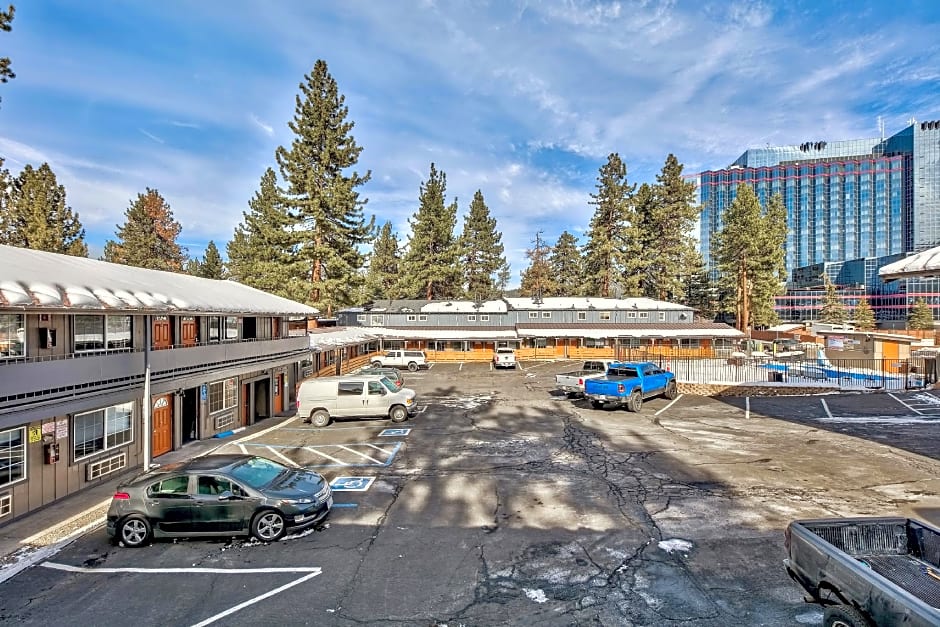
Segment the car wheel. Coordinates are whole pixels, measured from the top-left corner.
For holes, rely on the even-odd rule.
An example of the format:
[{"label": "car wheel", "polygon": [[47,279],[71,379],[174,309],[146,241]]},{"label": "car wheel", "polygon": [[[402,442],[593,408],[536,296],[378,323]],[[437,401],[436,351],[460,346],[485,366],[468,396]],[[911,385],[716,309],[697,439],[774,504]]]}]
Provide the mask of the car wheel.
[{"label": "car wheel", "polygon": [[286,531],[286,522],[284,517],[280,512],[273,510],[263,510],[254,516],[251,523],[251,534],[260,541],[265,543],[278,541],[283,537]]},{"label": "car wheel", "polygon": [[377,367],[375,368],[382,367],[382,362],[378,360],[376,360],[371,362],[372,367]]},{"label": "car wheel", "polygon": [[325,427],[329,425],[331,421],[331,417],[327,411],[321,409],[313,412],[311,416],[311,423],[316,427],[320,428]]},{"label": "car wheel", "polygon": [[118,533],[118,537],[125,547],[136,548],[144,546],[152,540],[152,527],[145,517],[137,515],[130,515],[121,522]]},{"label": "car wheel", "polygon": [[670,380],[667,384],[664,394],[665,399],[674,400],[677,396],[677,386],[674,380]]},{"label": "car wheel", "polygon": [[635,412],[640,412],[643,402],[642,395],[639,390],[635,390],[631,395],[628,407],[629,410]]},{"label": "car wheel", "polygon": [[412,372],[414,372],[418,370],[418,364],[415,362],[410,362],[408,365],[408,370]]},{"label": "car wheel", "polygon": [[400,405],[396,405],[390,409],[390,417],[392,422],[397,423],[403,422],[408,419],[408,415],[406,409]]},{"label": "car wheel", "polygon": [[593,400],[592,399],[591,404],[594,409],[600,409],[603,407],[604,403],[600,401]]},{"label": "car wheel", "polygon": [[868,620],[864,614],[852,606],[844,605],[834,605],[826,608],[824,616],[824,627],[871,627],[872,623]]}]

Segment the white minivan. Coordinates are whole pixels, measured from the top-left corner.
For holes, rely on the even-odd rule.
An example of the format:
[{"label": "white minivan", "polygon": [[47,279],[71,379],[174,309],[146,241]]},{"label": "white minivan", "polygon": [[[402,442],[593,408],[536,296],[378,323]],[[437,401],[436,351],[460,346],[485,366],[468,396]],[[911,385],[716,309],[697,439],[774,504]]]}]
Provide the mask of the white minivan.
[{"label": "white minivan", "polygon": [[398,388],[395,383],[380,375],[348,375],[340,377],[323,377],[304,380],[299,387],[297,398],[297,414],[316,427],[324,427],[330,424],[333,418],[367,418],[386,417],[397,423],[404,421],[416,411],[416,394],[414,390],[406,388]]}]

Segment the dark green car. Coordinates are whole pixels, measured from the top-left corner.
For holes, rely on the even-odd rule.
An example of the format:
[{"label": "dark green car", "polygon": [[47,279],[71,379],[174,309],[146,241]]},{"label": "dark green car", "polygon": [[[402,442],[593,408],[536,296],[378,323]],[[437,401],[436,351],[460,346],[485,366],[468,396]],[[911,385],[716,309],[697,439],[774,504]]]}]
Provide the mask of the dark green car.
[{"label": "dark green car", "polygon": [[128,547],[141,547],[156,537],[224,536],[251,535],[263,542],[276,542],[289,530],[307,527],[325,519],[333,505],[331,490],[325,479],[318,473],[300,468],[291,468],[265,458],[249,455],[229,454],[206,456],[157,468],[119,485],[113,497],[107,516],[107,533],[116,541]]}]

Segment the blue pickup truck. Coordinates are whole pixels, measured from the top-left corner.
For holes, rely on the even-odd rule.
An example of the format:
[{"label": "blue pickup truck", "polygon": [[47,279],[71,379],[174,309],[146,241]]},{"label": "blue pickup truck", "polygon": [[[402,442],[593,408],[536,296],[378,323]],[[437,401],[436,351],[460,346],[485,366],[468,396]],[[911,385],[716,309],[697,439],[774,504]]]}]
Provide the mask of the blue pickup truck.
[{"label": "blue pickup truck", "polygon": [[605,376],[585,381],[585,396],[591,403],[594,408],[600,408],[606,405],[620,406],[625,405],[630,411],[639,412],[645,399],[661,395],[668,399],[674,399],[677,395],[677,388],[674,374],[663,369],[651,362],[617,362],[610,365]]}]

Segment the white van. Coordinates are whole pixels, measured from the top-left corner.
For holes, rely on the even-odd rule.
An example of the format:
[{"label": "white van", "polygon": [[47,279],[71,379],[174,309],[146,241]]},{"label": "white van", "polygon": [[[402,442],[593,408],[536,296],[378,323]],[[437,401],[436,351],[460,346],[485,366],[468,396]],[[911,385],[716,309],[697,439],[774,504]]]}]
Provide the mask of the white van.
[{"label": "white van", "polygon": [[348,375],[340,377],[323,377],[304,380],[300,386],[297,398],[297,414],[304,417],[304,421],[321,428],[329,425],[333,417],[365,418],[386,417],[397,423],[405,420],[416,412],[416,394],[414,390],[406,388],[399,388],[391,381],[380,375]]},{"label": "white van", "polygon": [[416,371],[420,368],[428,368],[425,353],[419,350],[390,350],[381,356],[373,357],[371,365],[375,367],[393,367],[402,368],[406,367],[412,372]]}]

